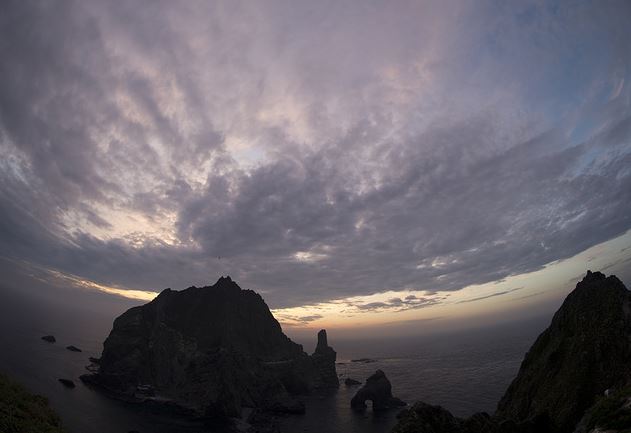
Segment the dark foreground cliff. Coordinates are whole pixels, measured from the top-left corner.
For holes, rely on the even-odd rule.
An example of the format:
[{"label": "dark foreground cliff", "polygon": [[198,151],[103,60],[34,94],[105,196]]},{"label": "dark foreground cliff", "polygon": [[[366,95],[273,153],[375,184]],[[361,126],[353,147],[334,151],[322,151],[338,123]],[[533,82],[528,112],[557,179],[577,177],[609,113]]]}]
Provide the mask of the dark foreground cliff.
[{"label": "dark foreground cliff", "polygon": [[24,432],[51,433],[64,433],[60,419],[48,405],[47,399],[41,396],[31,394],[20,385],[14,382],[2,374],[0,374],[0,432],[5,433],[20,433]]},{"label": "dark foreground cliff", "polygon": [[96,373],[81,377],[88,384],[98,386],[118,398],[138,402],[165,403],[192,415],[206,418],[223,417],[240,417],[243,408],[253,408],[273,412],[303,412],[305,407],[293,396],[320,389],[339,387],[335,366],[336,353],[328,345],[325,331],[320,332],[315,353],[310,356],[304,352],[302,346],[291,341],[284,333],[260,295],[250,290],[243,290],[228,277],[220,279],[214,286],[198,288],[194,287],[181,291],[165,290],[150,303],[129,310],[115,320],[112,331],[104,343],[104,349]]},{"label": "dark foreground cliff", "polygon": [[607,277],[599,272],[589,272],[568,296],[554,316],[550,325],[537,339],[524,358],[518,374],[498,404],[498,411],[493,415],[477,414],[465,420],[454,417],[445,409],[420,402],[402,413],[393,433],[513,433],[526,432],[557,433],[586,432],[615,427],[617,431],[631,431],[631,393],[628,388],[631,381],[631,294],[616,276]]}]

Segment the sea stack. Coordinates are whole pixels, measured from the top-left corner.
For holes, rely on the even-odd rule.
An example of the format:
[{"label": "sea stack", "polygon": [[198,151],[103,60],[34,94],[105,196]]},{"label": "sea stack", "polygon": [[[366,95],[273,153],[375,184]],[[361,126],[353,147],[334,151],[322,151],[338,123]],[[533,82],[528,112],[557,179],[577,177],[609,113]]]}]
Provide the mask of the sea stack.
[{"label": "sea stack", "polygon": [[[229,277],[221,277],[215,285],[200,288],[192,287],[182,291],[166,290],[148,304],[130,309],[115,320],[113,328],[105,342],[97,373],[81,376],[84,382],[103,388],[115,396],[130,401],[156,400],[165,401],[193,411],[194,415],[208,417],[239,417],[243,407],[290,413],[304,411],[304,406],[295,399],[296,395],[339,385],[335,371],[335,351],[328,346],[325,331],[321,331],[315,353],[311,357],[304,352],[302,346],[291,341],[285,334],[260,295],[250,290],[243,290]],[[154,396],[147,396],[142,390],[151,388]]]},{"label": "sea stack", "polygon": [[339,387],[339,379],[335,368],[336,354],[335,350],[328,345],[327,335],[326,330],[322,329],[317,334],[318,339],[315,351],[311,357],[316,373],[314,376],[315,381],[314,386],[318,388],[335,388]]}]

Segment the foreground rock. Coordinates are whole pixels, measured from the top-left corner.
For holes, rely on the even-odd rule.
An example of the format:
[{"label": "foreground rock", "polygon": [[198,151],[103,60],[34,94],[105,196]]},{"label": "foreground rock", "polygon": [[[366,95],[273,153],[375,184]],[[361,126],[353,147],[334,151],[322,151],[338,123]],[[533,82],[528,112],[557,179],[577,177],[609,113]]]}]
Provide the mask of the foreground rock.
[{"label": "foreground rock", "polygon": [[56,338],[52,335],[47,335],[40,338],[45,341],[50,343],[54,343],[56,342]]},{"label": "foreground rock", "polygon": [[304,405],[295,399],[295,395],[339,386],[335,365],[336,354],[328,345],[325,330],[319,333],[317,351],[311,356],[307,355],[300,346],[283,334],[280,326],[261,297],[253,291],[242,289],[228,277],[219,280],[214,286],[199,288],[193,287],[179,292],[167,289],[148,304],[130,309],[115,320],[113,328],[105,342],[97,373],[80,377],[84,382],[101,387],[114,396],[132,402],[153,401],[168,402],[201,417],[239,417],[243,407],[263,409],[271,412],[304,413]]},{"label": "foreground rock", "polygon": [[526,432],[563,433],[612,430],[631,429],[631,392],[628,388],[631,383],[631,338],[631,294],[615,276],[606,277],[600,272],[589,272],[568,296],[554,316],[550,325],[538,338],[526,355],[518,374],[499,403],[497,413],[492,417],[486,414],[477,414],[466,420],[457,419],[444,409],[419,403],[401,414],[399,421],[393,432],[471,433],[484,432],[493,433]]},{"label": "foreground rock", "polygon": [[454,417],[449,411],[439,406],[434,406],[421,402],[417,402],[412,407],[401,412],[398,416],[398,422],[391,433],[544,433],[548,432],[545,420],[531,420],[521,423],[508,420],[499,421],[486,413],[478,413],[466,419]]},{"label": "foreground rock", "polygon": [[64,433],[61,421],[57,414],[49,407],[47,399],[41,396],[32,394],[20,385],[7,378],[4,374],[0,374],[0,431],[5,432],[29,432]]},{"label": "foreground rock", "polygon": [[373,410],[384,410],[397,407],[405,406],[406,403],[392,395],[391,385],[389,381],[382,370],[377,370],[373,375],[368,378],[364,386],[358,390],[356,394],[351,401],[351,407],[354,409],[365,409],[367,406],[365,402],[371,399]]}]

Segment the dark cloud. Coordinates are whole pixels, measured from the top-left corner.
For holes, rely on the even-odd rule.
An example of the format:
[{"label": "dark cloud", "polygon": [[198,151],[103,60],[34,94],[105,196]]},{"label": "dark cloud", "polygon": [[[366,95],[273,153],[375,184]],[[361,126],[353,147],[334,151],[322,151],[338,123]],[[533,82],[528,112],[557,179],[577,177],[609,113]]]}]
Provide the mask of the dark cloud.
[{"label": "dark cloud", "polygon": [[550,262],[568,257],[631,229],[631,77],[629,5],[621,2],[531,8],[527,14],[490,3],[474,7],[464,4],[392,7],[377,3],[370,7],[342,2],[333,9],[321,6],[184,3],[128,3],[6,1],[0,9],[0,254],[117,286],[156,290],[206,284],[229,273],[244,286],[262,291],[272,307],[299,305],[390,290],[423,289],[428,295],[351,306],[359,310],[399,310],[424,307],[438,301],[431,293],[454,290],[538,269]]},{"label": "dark cloud", "polygon": [[[523,287],[517,287],[519,288],[515,288],[502,291],[493,293],[488,295],[462,300],[455,303],[461,304],[459,303],[467,303],[474,302],[487,299],[494,297],[500,296],[514,292],[523,289]],[[519,299],[523,299],[532,295],[527,295],[527,296],[519,298]]]}]

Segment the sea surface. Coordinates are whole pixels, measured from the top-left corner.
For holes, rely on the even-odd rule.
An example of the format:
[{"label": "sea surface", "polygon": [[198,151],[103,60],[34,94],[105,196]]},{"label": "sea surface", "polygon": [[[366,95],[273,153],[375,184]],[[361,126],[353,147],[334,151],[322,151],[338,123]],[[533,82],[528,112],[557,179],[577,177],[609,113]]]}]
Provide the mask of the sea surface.
[{"label": "sea surface", "polygon": [[[386,433],[396,422],[397,410],[373,413],[370,407],[364,413],[350,410],[350,400],[359,387],[346,387],[342,382],[347,376],[362,382],[378,369],[383,370],[391,381],[394,395],[410,403],[419,400],[445,407],[458,416],[467,416],[479,411],[493,412],[499,399],[517,372],[523,356],[545,324],[539,320],[502,327],[501,331],[480,330],[425,337],[394,338],[378,340],[336,340],[334,333],[329,332],[329,342],[338,352],[337,370],[342,384],[337,392],[306,397],[307,411],[305,415],[280,417],[282,433],[319,432],[342,433]],[[61,298],[55,301],[21,297],[0,289],[0,370],[21,383],[33,392],[46,396],[70,433],[115,433],[136,430],[142,433],[170,433],[225,432],[223,427],[206,428],[195,424],[179,422],[158,413],[140,411],[135,407],[109,398],[83,385],[79,378],[84,372],[90,356],[100,357],[102,343],[110,331],[114,316],[111,308],[105,313],[92,303],[87,310]],[[76,389],[67,389],[58,382],[58,378],[72,379],[76,384]],[[58,341],[53,344],[42,341],[40,336],[54,334]],[[82,353],[67,351],[68,344],[82,348]],[[309,344],[301,341],[309,353],[314,349]],[[368,358],[369,362],[351,362],[360,358]]]}]

